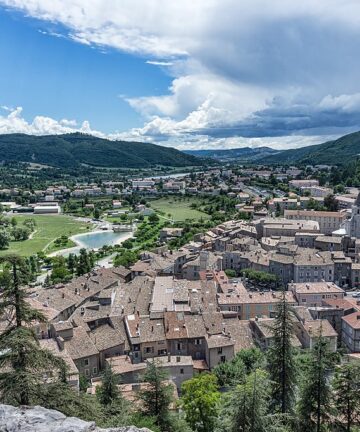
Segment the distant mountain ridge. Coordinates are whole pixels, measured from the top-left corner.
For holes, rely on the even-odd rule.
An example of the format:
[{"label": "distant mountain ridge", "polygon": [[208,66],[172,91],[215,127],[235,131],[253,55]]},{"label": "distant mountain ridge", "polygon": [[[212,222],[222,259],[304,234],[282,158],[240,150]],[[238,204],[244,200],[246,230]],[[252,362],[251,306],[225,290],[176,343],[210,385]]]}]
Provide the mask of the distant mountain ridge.
[{"label": "distant mountain ridge", "polygon": [[144,168],[159,165],[175,167],[198,166],[203,163],[199,158],[179,151],[173,148],[148,143],[121,141],[112,141],[81,133],[70,133],[72,134],[37,136],[22,134],[6,134],[0,135],[0,160],[7,161],[32,162],[57,167],[69,168],[78,166],[82,164],[99,167],[120,168]]},{"label": "distant mountain ridge", "polygon": [[335,140],[316,145],[313,145],[296,149],[286,150],[282,151],[270,156],[259,159],[258,163],[275,164],[304,164],[315,165],[319,164],[338,165],[343,165],[355,160],[353,159],[360,155],[360,132],[356,132],[341,137]]},{"label": "distant mountain ridge", "polygon": [[196,156],[209,158],[221,161],[227,161],[236,160],[250,163],[265,164],[302,164],[317,165],[321,164],[334,165],[343,165],[353,161],[356,157],[360,156],[360,132],[355,132],[343,136],[335,140],[319,144],[295,149],[283,150],[277,150],[267,147],[252,148],[248,147],[231,149],[221,149],[189,150],[185,153]]},{"label": "distant mountain ridge", "polygon": [[221,149],[189,150],[183,151],[188,154],[200,157],[213,158],[211,159],[221,160],[234,159],[246,161],[255,161],[264,157],[271,155],[276,155],[279,151],[265,146],[254,148],[248,147],[229,149]]}]

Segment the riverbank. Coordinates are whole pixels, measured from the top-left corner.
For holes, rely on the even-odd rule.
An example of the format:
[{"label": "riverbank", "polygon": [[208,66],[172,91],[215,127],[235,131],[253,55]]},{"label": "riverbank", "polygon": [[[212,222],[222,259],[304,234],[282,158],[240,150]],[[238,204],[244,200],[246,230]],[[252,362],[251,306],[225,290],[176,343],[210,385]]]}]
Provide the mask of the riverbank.
[{"label": "riverbank", "polygon": [[[76,246],[55,251],[48,255],[49,257],[62,255],[66,257],[71,253],[78,253],[80,249],[84,248],[88,250],[96,250],[100,249],[103,245],[113,245],[120,244],[126,240],[132,238],[134,234],[134,231],[114,233],[114,231],[110,230],[103,231],[98,229],[90,232],[78,234],[70,237],[70,240],[76,244]],[[95,236],[102,236],[102,240],[101,238],[100,241],[92,242],[88,239]],[[114,234],[110,237],[109,234]]]}]

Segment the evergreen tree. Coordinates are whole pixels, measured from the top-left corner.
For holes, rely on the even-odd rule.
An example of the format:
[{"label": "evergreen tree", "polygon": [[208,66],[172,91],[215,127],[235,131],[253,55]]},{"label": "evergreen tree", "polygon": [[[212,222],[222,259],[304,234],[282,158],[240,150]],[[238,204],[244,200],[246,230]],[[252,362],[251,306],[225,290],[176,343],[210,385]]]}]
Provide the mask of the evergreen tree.
[{"label": "evergreen tree", "polygon": [[0,249],[5,249],[9,246],[9,242],[10,240],[9,236],[7,232],[3,230],[1,230],[0,233]]},{"label": "evergreen tree", "polygon": [[75,254],[70,253],[67,260],[67,265],[68,269],[71,274],[74,274],[76,266]]},{"label": "evergreen tree", "polygon": [[334,404],[338,414],[339,422],[338,428],[347,432],[350,432],[354,424],[358,424],[360,420],[360,365],[353,363],[347,363],[340,366],[337,370],[333,381],[334,399]]},{"label": "evergreen tree", "polygon": [[227,412],[225,416],[229,418],[225,422],[228,432],[266,432],[268,429],[269,418],[268,420],[270,397],[268,375],[265,370],[258,369],[248,375],[244,383],[237,385],[229,395],[229,400],[226,409]]},{"label": "evergreen tree", "polygon": [[82,248],[80,251],[80,252],[77,264],[77,275],[80,276],[87,273],[91,271],[91,267],[88,254],[86,250],[87,249]]},{"label": "evergreen tree", "polygon": [[31,326],[34,321],[45,322],[45,317],[39,312],[31,308],[26,300],[27,292],[20,286],[28,281],[28,268],[23,258],[15,256],[2,257],[0,262],[10,266],[11,276],[10,282],[1,287],[3,291],[0,304],[0,318],[8,323],[7,327],[0,337],[0,385],[1,390],[0,399],[4,403],[27,405],[36,402],[39,398],[44,380],[44,375],[56,381],[57,377],[51,377],[54,373],[64,371],[65,365],[61,359],[55,357],[48,350],[42,350]]},{"label": "evergreen tree", "polygon": [[191,379],[184,382],[182,386],[182,394],[181,403],[186,415],[186,419],[193,431],[202,432],[213,432],[217,414],[218,404],[220,397],[217,380],[215,375],[208,373],[198,375]]},{"label": "evergreen tree", "polygon": [[333,366],[332,361],[327,344],[323,337],[320,329],[320,334],[318,340],[311,353],[310,364],[305,372],[304,381],[301,388],[299,404],[299,419],[304,430],[311,432],[313,431],[320,432],[325,428],[329,420],[329,415],[331,411],[330,398],[331,400],[331,391],[328,379],[328,374]]},{"label": "evergreen tree", "polygon": [[102,384],[96,388],[96,393],[97,397],[100,403],[105,406],[109,405],[116,401],[120,398],[120,392],[118,388],[119,380],[117,376],[113,372],[111,366],[106,366],[102,374],[101,378]]},{"label": "evergreen tree", "polygon": [[272,399],[274,408],[284,414],[291,412],[294,403],[296,383],[296,369],[292,344],[292,338],[294,334],[293,322],[294,318],[294,313],[292,308],[286,300],[285,291],[282,291],[281,301],[277,304],[276,313],[276,318],[271,326],[271,330],[273,334],[273,343],[269,351],[268,360],[268,364],[270,376],[272,383]]},{"label": "evergreen tree", "polygon": [[155,361],[150,361],[148,364],[147,369],[144,375],[144,382],[147,383],[147,387],[139,392],[138,398],[142,403],[143,412],[148,416],[154,417],[156,424],[160,426],[161,430],[166,431],[169,425],[169,406],[172,401],[172,396],[173,390],[171,385],[164,383],[168,378],[167,374],[163,369],[158,368]]}]

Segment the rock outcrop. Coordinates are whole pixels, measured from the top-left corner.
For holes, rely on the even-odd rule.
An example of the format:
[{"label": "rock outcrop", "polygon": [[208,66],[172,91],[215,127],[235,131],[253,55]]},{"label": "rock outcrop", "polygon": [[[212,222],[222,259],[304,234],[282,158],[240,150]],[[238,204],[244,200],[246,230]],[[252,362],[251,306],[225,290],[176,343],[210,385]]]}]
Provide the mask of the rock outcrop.
[{"label": "rock outcrop", "polygon": [[108,429],[97,428],[94,422],[88,422],[72,417],[67,417],[58,411],[46,409],[40,406],[30,407],[15,407],[8,405],[0,405],[0,431],[13,432],[152,432],[148,429],[139,429],[133,426]]}]

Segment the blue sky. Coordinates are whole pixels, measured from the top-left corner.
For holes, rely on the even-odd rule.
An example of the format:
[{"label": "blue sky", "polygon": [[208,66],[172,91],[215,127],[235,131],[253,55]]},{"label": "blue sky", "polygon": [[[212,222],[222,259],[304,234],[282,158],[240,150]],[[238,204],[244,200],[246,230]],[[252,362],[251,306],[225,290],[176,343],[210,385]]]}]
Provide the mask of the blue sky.
[{"label": "blue sky", "polygon": [[88,120],[93,127],[108,133],[118,130],[124,131],[132,127],[142,126],[143,122],[140,115],[129,106],[122,96],[133,97],[161,94],[166,91],[172,79],[159,68],[146,63],[143,58],[127,54],[111,48],[101,50],[77,43],[65,37],[57,37],[47,33],[51,31],[61,34],[65,32],[61,26],[54,26],[29,17],[25,18],[21,12],[0,10],[0,57],[6,61],[1,62],[0,83],[0,104],[11,107],[23,106],[23,116],[29,121],[37,115],[43,115],[58,119],[74,119],[78,121]]},{"label": "blue sky", "polygon": [[319,143],[360,129],[360,55],[360,3],[355,0],[304,0],[300,3],[281,0],[184,0],[180,2],[167,0],[0,0],[0,133],[20,132],[37,134],[64,133],[78,130],[109,138],[147,141],[180,148],[218,148],[268,145],[280,149]]}]

